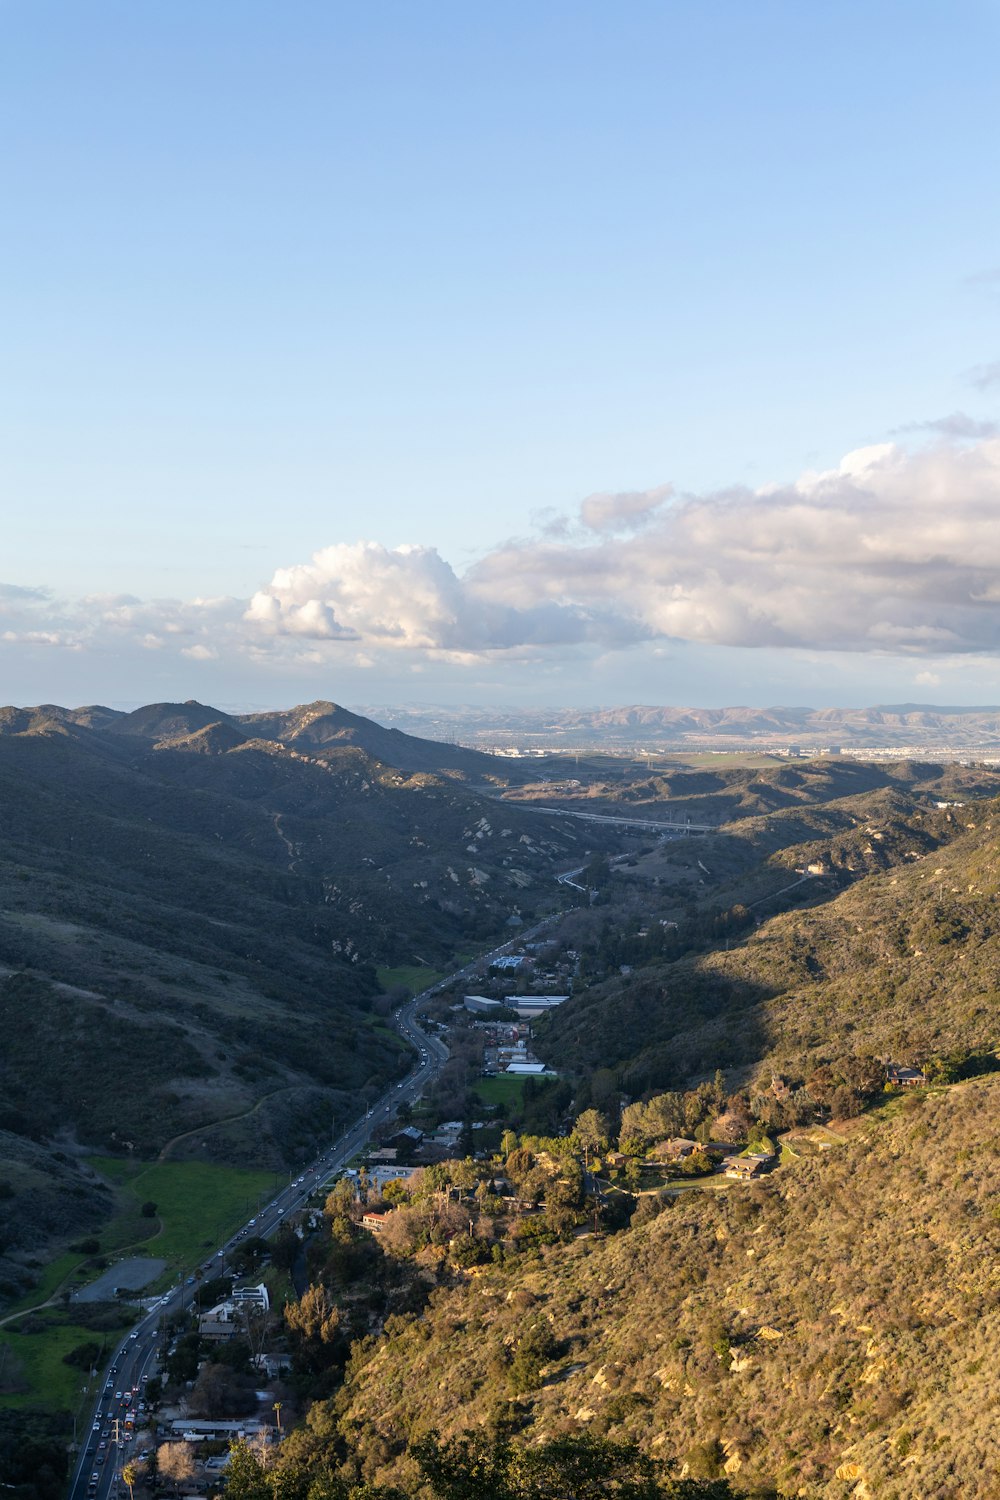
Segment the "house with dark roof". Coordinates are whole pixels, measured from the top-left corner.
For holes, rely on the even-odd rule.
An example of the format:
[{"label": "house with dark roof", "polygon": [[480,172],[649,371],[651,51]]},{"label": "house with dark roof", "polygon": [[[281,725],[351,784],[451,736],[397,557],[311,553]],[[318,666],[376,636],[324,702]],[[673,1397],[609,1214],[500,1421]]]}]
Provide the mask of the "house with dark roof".
[{"label": "house with dark roof", "polygon": [[886,1082],[889,1086],[907,1088],[927,1086],[928,1081],[927,1077],[921,1069],[890,1063],[886,1067]]}]

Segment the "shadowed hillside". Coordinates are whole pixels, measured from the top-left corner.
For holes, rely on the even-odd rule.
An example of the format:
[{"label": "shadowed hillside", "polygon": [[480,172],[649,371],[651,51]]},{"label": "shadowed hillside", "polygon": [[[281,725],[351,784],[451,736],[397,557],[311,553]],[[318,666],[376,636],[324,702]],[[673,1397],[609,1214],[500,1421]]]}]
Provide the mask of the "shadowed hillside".
[{"label": "shadowed hillside", "polygon": [[[773,819],[766,830],[738,823],[697,847],[716,871],[728,853],[732,871],[687,908],[690,927],[712,933],[701,912],[715,911],[718,932],[733,931],[724,943],[712,938],[672,961],[644,954],[651,940],[626,942],[611,932],[606,941],[605,971],[622,954],[632,970],[593,984],[548,1018],[538,1044],[543,1054],[583,1075],[599,1067],[616,1070],[628,1092],[670,1087],[715,1069],[788,1069],[797,1074],[823,1060],[858,1052],[929,1056],[998,1045],[998,932],[1000,805],[992,799],[955,811],[923,809],[881,792],[873,797],[793,816],[793,825]],[[827,822],[826,837],[767,851],[784,836],[819,832],[817,822]],[[685,918],[665,936],[654,930],[661,947],[684,947]],[[796,910],[776,911],[766,894],[789,886]],[[821,872],[811,884],[794,873],[810,861]],[[675,844],[663,856],[679,858]],[[757,912],[739,903],[754,900]]]},{"label": "shadowed hillside", "polygon": [[[26,1141],[153,1155],[177,1136],[173,1153],[274,1166],[304,1160],[335,1118],[355,1115],[369,1094],[408,1066],[407,1051],[385,1019],[392,1003],[376,980],[379,966],[446,966],[461,949],[475,949],[559,894],[552,874],[579,857],[584,831],[485,801],[465,787],[455,747],[422,745],[325,704],[283,714],[235,719],[212,708],[191,704],[150,706],[130,714],[53,707],[0,711],[0,982],[0,1019],[6,1038],[0,1064],[5,1113],[0,1125]],[[7,1251],[38,1249],[52,1218],[32,1213],[29,1176],[15,1172]],[[395,764],[376,759],[368,744],[400,750]],[[81,1224],[88,1220],[89,1187],[81,1182]]]}]

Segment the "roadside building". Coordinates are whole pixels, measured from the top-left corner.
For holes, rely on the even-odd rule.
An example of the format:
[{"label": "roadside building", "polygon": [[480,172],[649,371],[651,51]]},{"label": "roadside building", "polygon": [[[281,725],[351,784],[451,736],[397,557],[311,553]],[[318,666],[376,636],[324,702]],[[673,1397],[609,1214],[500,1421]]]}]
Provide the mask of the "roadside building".
[{"label": "roadside building", "polygon": [[515,1010],[520,1018],[526,1020],[534,1020],[548,1013],[568,1000],[568,994],[550,995],[529,995],[521,994],[509,997],[506,1003]]},{"label": "roadside building", "polygon": [[232,1300],[226,1300],[200,1316],[198,1322],[199,1335],[207,1341],[214,1343],[226,1342],[233,1339],[244,1332],[245,1324]]},{"label": "roadside building", "polygon": [[264,1282],[253,1284],[234,1285],[231,1295],[231,1301],[238,1307],[252,1307],[260,1311],[267,1312],[270,1307],[268,1290]]}]

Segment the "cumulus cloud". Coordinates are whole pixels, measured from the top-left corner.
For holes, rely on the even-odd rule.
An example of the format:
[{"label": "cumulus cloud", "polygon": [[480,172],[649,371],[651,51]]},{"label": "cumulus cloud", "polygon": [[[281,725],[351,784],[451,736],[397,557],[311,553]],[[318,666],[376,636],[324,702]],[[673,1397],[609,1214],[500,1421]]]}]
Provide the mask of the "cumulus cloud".
[{"label": "cumulus cloud", "polygon": [[1000,640],[1000,443],[992,439],[966,449],[945,443],[913,453],[890,443],[849,454],[835,471],[802,475],[794,484],[684,498],[666,506],[640,536],[580,547],[550,543],[511,545],[483,559],[466,580],[481,598],[503,597],[516,608],[545,599],[552,602],[585,601],[646,634],[725,645],[916,653],[994,650]]},{"label": "cumulus cloud", "polygon": [[639,626],[618,621],[614,612],[579,601],[541,599],[512,604],[498,593],[480,590],[459,577],[434,547],[407,545],[391,549],[373,542],[332,545],[315,554],[310,563],[278,570],[268,587],[254,595],[243,617],[248,624],[272,635],[303,636],[315,640],[349,640],[374,646],[466,654],[533,644],[546,647],[625,633],[633,638],[644,633]]},{"label": "cumulus cloud", "polygon": [[205,663],[242,656],[254,666],[288,667],[394,659],[415,670],[428,658],[465,667],[495,656],[535,664],[569,653],[588,658],[642,642],[934,657],[1000,652],[1000,439],[961,431],[917,450],[891,443],[850,452],[834,470],[804,473],[788,484],[683,496],[666,487],[638,494],[590,496],[564,533],[547,525],[538,537],[499,545],[461,575],[433,546],[336,542],[298,564],[282,567],[249,599],[141,600],[129,594],[55,603],[37,591],[0,596],[0,641],[11,650],[22,644],[85,645],[117,653],[126,640],[138,650]]}]

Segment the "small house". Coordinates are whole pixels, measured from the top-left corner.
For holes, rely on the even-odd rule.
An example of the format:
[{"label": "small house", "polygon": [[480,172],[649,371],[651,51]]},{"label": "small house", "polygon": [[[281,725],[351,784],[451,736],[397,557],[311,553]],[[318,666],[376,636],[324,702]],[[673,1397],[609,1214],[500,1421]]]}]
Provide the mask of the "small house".
[{"label": "small house", "polygon": [[685,1138],[672,1138],[656,1143],[648,1154],[655,1159],[661,1161],[675,1161],[690,1157],[698,1148],[698,1142]]},{"label": "small house", "polygon": [[726,1167],[726,1175],[739,1180],[751,1180],[758,1177],[769,1157],[758,1155],[732,1157]]},{"label": "small house", "polygon": [[925,1087],[929,1081],[922,1069],[909,1067],[891,1063],[886,1066],[886,1083],[893,1087]]}]

